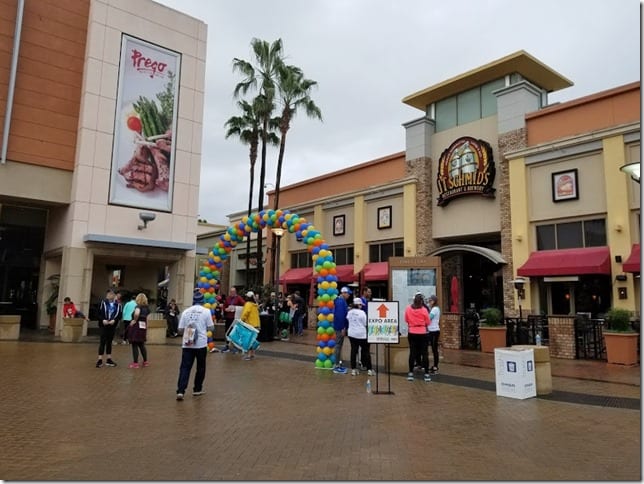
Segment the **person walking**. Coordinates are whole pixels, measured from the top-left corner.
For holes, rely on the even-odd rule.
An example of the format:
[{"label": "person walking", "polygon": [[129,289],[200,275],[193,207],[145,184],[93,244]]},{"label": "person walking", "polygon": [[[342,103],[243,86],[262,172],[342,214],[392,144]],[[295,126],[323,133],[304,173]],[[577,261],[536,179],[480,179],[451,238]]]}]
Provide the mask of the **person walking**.
[{"label": "person walking", "polygon": [[147,319],[150,312],[148,305],[148,301],[147,297],[144,293],[140,293],[135,297],[136,306],[128,330],[128,339],[132,348],[133,361],[128,366],[129,369],[140,368],[138,361],[140,352],[143,360],[141,365],[145,367],[149,366],[147,351],[145,344],[147,332]]},{"label": "person walking", "polygon": [[111,289],[107,289],[105,298],[101,302],[99,306],[98,319],[99,333],[100,335],[98,353],[98,358],[96,364],[96,368],[102,367],[104,353],[106,357],[105,365],[109,367],[114,367],[118,365],[113,361],[111,356],[112,346],[112,342],[117,325],[122,315],[122,307],[115,299],[115,292]]},{"label": "person walking", "polygon": [[[246,300],[242,310],[241,321],[242,321],[252,326],[259,331],[260,329],[260,319],[258,306],[256,302],[254,293],[251,291],[246,292]],[[255,358],[255,349],[249,349],[247,354],[242,359],[248,361]]]},{"label": "person walking", "polygon": [[438,300],[436,295],[430,295],[428,299],[430,308],[429,314],[430,322],[428,329],[428,345],[431,347],[433,356],[433,365],[430,369],[431,374],[435,374],[438,372],[439,358],[438,346],[440,334],[440,326],[439,326],[441,311],[438,305]]},{"label": "person walking", "polygon": [[348,324],[347,334],[349,338],[351,349],[350,357],[351,371],[351,376],[355,376],[360,373],[356,368],[356,363],[359,347],[361,351],[361,365],[366,369],[369,376],[373,375],[369,345],[367,341],[367,318],[366,314],[362,308],[362,299],[356,296],[353,300],[352,308],[348,312],[347,316]]},{"label": "person walking", "polygon": [[334,360],[335,358],[333,373],[343,374],[347,372],[346,368],[342,366],[342,362],[341,358],[344,339],[347,333],[348,323],[347,318],[348,310],[348,305],[347,301],[353,292],[347,287],[345,286],[341,288],[339,296],[335,298],[334,302],[333,323],[336,338],[334,350]]},{"label": "person walking", "polygon": [[183,336],[182,353],[176,392],[176,400],[183,400],[188,385],[191,372],[195,359],[197,364],[193,385],[193,396],[204,395],[203,384],[206,372],[207,340],[207,331],[214,331],[214,324],[210,310],[203,306],[204,297],[199,289],[194,289],[192,305],[182,312],[178,325],[178,332]]},{"label": "person walking", "polygon": [[409,355],[408,364],[409,371],[407,377],[407,381],[414,381],[414,375],[413,371],[415,362],[419,360],[424,370],[424,380],[427,382],[431,381],[429,370],[427,347],[427,329],[430,323],[429,313],[424,305],[423,297],[421,293],[416,293],[411,304],[406,307],[404,315],[404,319],[408,326]]},{"label": "person walking", "polygon": [[127,335],[129,327],[134,311],[136,308],[136,303],[135,299],[137,294],[132,293],[129,300],[124,304],[123,309],[122,325],[121,340],[121,344],[128,344],[128,339]]},{"label": "person walking", "polygon": [[[230,328],[235,318],[236,306],[244,306],[245,302],[243,298],[238,295],[235,287],[231,287],[228,296],[224,300],[223,309],[225,324],[225,334],[227,335]],[[225,345],[221,352],[226,353],[231,351],[231,348],[227,339]],[[233,347],[232,352],[236,354],[237,349]]]},{"label": "person walking", "polygon": [[173,338],[178,336],[178,324],[180,311],[177,304],[175,299],[171,299],[165,311],[165,316],[167,324],[166,337],[170,337]]}]

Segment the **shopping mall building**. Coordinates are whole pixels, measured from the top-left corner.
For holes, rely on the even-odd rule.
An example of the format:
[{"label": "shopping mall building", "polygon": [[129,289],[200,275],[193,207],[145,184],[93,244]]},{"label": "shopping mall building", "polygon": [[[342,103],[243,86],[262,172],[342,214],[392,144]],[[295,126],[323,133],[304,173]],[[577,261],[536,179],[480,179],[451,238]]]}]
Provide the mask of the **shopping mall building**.
[{"label": "shopping mall building", "polygon": [[[202,22],[149,0],[125,1],[80,0],[59,2],[11,0],[0,3],[0,116],[3,125],[2,156],[0,163],[0,314],[21,314],[23,327],[48,327],[48,307],[56,306],[55,331],[60,335],[62,299],[68,295],[85,312],[111,288],[148,292],[153,306],[163,288],[183,306],[192,300],[200,173],[207,26]],[[45,304],[53,293],[53,303]]]},{"label": "shopping mall building", "polygon": [[[499,307],[506,316],[516,316],[520,305],[524,314],[572,315],[581,312],[597,317],[614,305],[640,314],[640,185],[619,168],[640,159],[640,82],[633,83],[563,103],[548,104],[548,94],[573,85],[569,79],[522,50],[404,97],[403,102],[419,110],[419,117],[404,124],[407,139],[404,151],[281,188],[279,208],[291,210],[315,225],[333,250],[340,282],[371,286],[375,297],[389,298],[389,256],[421,257],[440,256],[442,272],[442,307],[445,312],[462,313],[471,308]],[[278,276],[288,292],[298,289],[309,296],[314,293],[311,256],[293,232],[281,237]],[[230,285],[245,286],[244,247],[237,247],[230,264]],[[525,297],[519,302],[514,281],[523,277]],[[266,270],[264,282],[269,284],[276,273]],[[231,223],[238,221],[245,213],[232,214]],[[269,208],[274,193],[269,193]]]}]

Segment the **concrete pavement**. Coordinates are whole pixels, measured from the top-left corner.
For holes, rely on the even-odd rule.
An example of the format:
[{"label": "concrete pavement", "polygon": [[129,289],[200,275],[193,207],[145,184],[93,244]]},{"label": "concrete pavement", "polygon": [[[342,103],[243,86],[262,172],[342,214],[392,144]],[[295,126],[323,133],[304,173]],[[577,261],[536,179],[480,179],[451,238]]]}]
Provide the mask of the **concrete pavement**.
[{"label": "concrete pavement", "polygon": [[[0,341],[0,381],[4,396],[0,414],[1,478],[13,480],[498,480],[641,480],[639,385],[553,376],[553,388],[561,393],[600,397],[596,402],[538,398],[517,400],[499,397],[488,387],[495,377],[491,369],[443,362],[440,373],[431,383],[409,382],[397,374],[390,376],[392,395],[376,395],[365,392],[366,374],[354,377],[313,369],[314,351],[306,336],[300,341],[263,343],[256,360],[246,362],[233,354],[209,353],[204,396],[193,397],[189,391],[182,403],[174,399],[181,350],[175,344],[149,346],[150,367],[129,371],[130,347],[117,345],[112,353],[119,367],[94,369],[96,344]],[[379,374],[379,385],[386,384],[386,375]]]}]

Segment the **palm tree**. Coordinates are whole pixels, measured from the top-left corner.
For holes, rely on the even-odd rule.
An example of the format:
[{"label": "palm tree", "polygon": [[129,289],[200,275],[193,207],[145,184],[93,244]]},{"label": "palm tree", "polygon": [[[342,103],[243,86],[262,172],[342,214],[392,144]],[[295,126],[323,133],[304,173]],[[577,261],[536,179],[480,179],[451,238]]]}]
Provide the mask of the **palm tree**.
[{"label": "palm tree", "polygon": [[[265,109],[266,100],[263,96],[259,96],[254,99],[252,105],[244,100],[240,100],[237,104],[243,115],[231,117],[225,124],[226,132],[225,137],[226,139],[232,136],[238,137],[243,144],[249,145],[250,174],[249,190],[248,211],[247,215],[250,216],[252,212],[252,206],[254,185],[255,167],[257,156],[257,150],[262,131],[260,127],[262,120],[260,115]],[[246,278],[247,285],[250,283],[249,278],[249,273],[250,237],[247,237]],[[266,136],[267,142],[277,146],[279,139],[273,131],[269,131]],[[269,122],[269,129],[275,130],[278,125],[279,119],[271,119]]]},{"label": "palm tree", "polygon": [[[254,54],[255,65],[242,59],[233,58],[233,72],[238,72],[245,76],[243,80],[235,86],[234,97],[247,94],[250,89],[258,89],[264,100],[261,113],[262,127],[260,134],[262,144],[261,151],[260,180],[259,187],[258,213],[263,207],[266,163],[266,151],[270,121],[274,107],[274,101],[276,89],[276,81],[278,77],[278,69],[284,64],[282,39],[278,39],[270,44],[266,41],[254,37],[251,41],[251,47]],[[259,233],[257,246],[258,260],[258,276],[263,280],[262,255],[262,237]]]},{"label": "palm tree", "polygon": [[303,109],[308,117],[322,120],[321,110],[310,97],[310,93],[313,87],[317,86],[317,82],[309,79],[304,78],[302,71],[297,67],[288,65],[280,67],[278,72],[279,76],[279,81],[277,87],[279,96],[282,106],[279,129],[281,135],[276,174],[274,206],[275,211],[279,208],[279,196],[282,167],[287,133],[289,131],[291,121],[295,116],[299,109]]}]

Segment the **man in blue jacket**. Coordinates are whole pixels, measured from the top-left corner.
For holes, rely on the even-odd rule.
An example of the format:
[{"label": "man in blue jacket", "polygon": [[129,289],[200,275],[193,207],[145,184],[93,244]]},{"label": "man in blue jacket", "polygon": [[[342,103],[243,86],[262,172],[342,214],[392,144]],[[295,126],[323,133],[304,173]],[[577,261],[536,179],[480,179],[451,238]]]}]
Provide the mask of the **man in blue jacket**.
[{"label": "man in blue jacket", "polygon": [[344,339],[347,333],[348,324],[347,315],[349,309],[347,301],[351,296],[352,292],[348,287],[345,286],[340,289],[340,294],[334,301],[334,319],[333,323],[336,335],[336,340],[334,350],[335,362],[333,371],[336,373],[347,373],[346,367],[343,367],[341,357],[342,347]]}]

